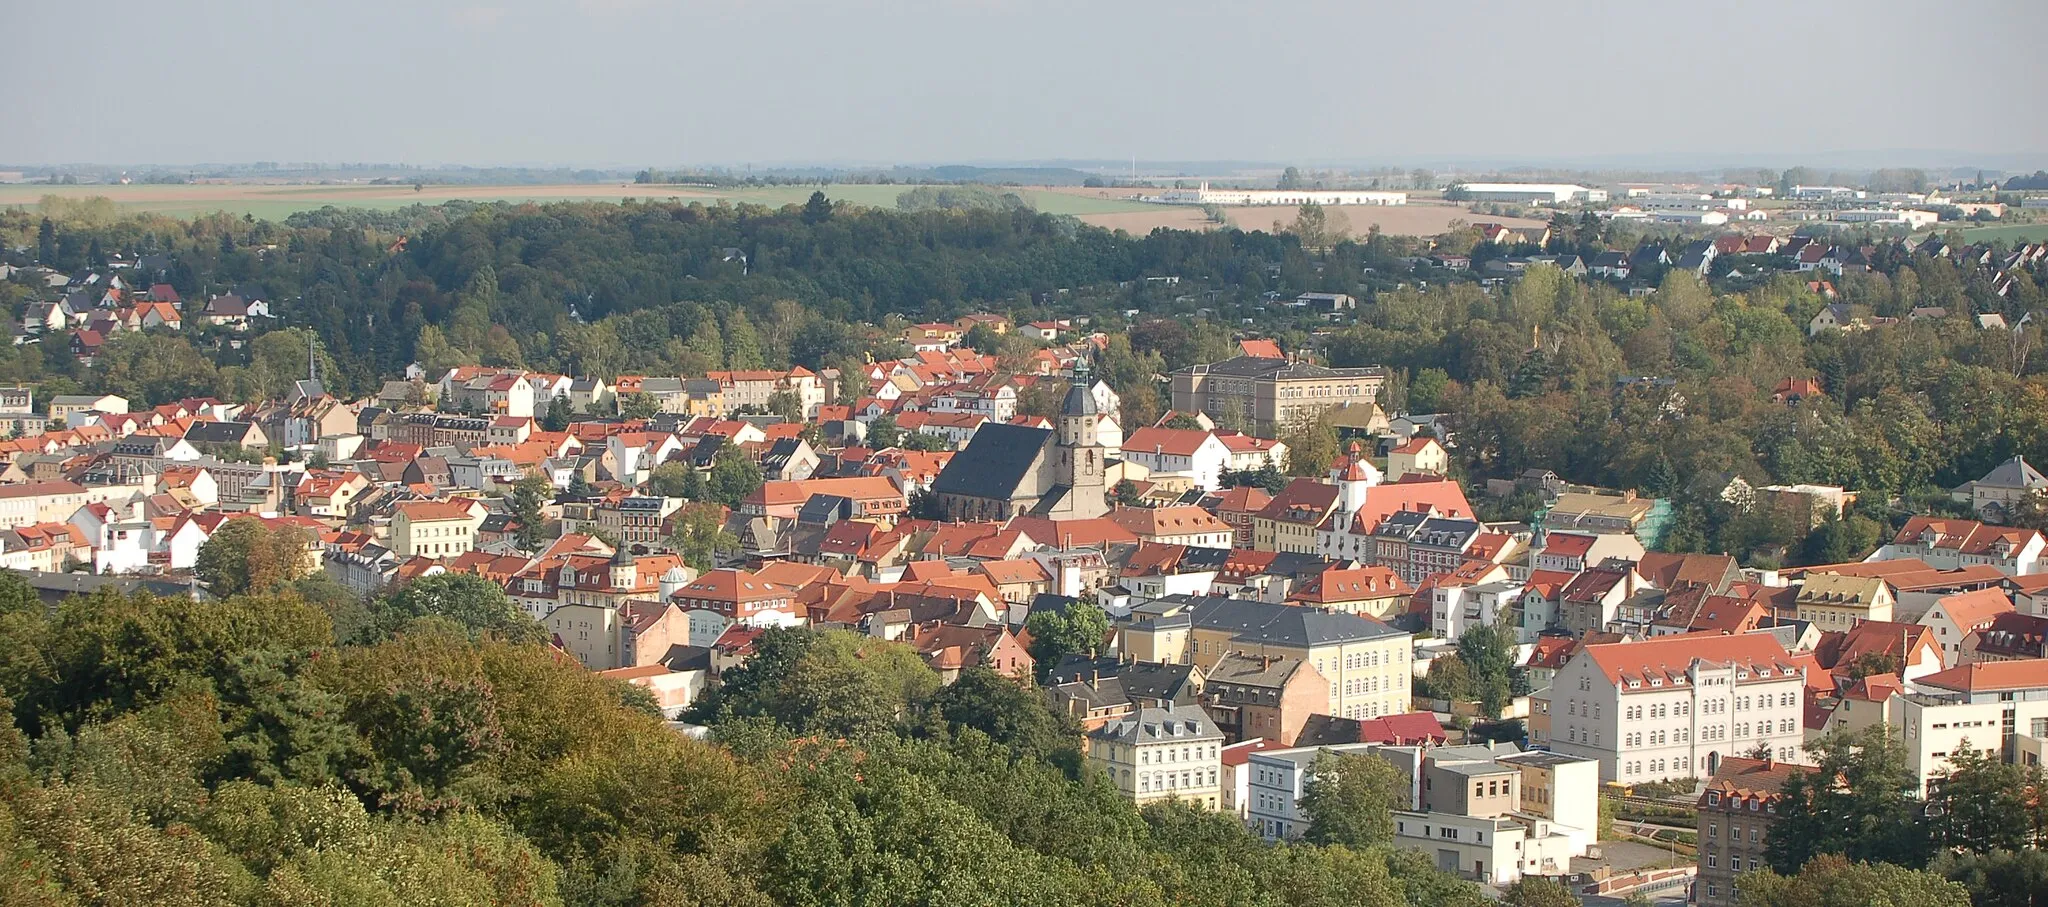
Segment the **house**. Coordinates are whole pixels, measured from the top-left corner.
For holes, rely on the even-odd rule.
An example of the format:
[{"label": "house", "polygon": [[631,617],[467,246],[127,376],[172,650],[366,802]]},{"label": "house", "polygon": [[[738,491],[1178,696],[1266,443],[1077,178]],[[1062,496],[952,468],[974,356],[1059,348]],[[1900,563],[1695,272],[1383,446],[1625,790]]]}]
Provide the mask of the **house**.
[{"label": "house", "polygon": [[268,318],[270,314],[268,304],[260,300],[247,299],[240,295],[233,293],[210,298],[203,308],[201,314],[201,321],[206,324],[238,331],[247,331],[253,318]]},{"label": "house", "polygon": [[1131,622],[1120,627],[1118,650],[1139,661],[1194,664],[1207,672],[1228,652],[1253,657],[1292,658],[1315,665],[1329,682],[1329,702],[1319,713],[1352,718],[1368,718],[1408,711],[1413,676],[1410,635],[1367,617],[1270,602],[1211,596],[1178,596],[1149,603],[1144,610],[1133,611]]},{"label": "house", "polygon": [[1137,507],[1123,507],[1111,512],[1108,518],[1128,530],[1143,542],[1223,549],[1231,548],[1235,533],[1233,527],[1198,506],[1181,505],[1155,508]]},{"label": "house", "polygon": [[1427,853],[1440,867],[1469,879],[1491,885],[1511,885],[1526,875],[1555,877],[1569,873],[1572,860],[1585,855],[1597,836],[1598,774],[1593,761],[1549,752],[1518,752],[1512,744],[1452,746],[1419,750],[1391,747],[1380,752],[1412,778],[1413,808],[1395,811],[1394,847]]},{"label": "house", "polygon": [[1966,643],[1974,634],[1991,629],[1998,616],[2015,613],[2013,604],[2001,588],[1988,588],[1943,596],[1919,619],[1918,624],[1932,629],[1945,667],[1953,667],[1964,659]]},{"label": "house", "polygon": [[735,568],[722,568],[709,571],[674,591],[671,597],[687,617],[689,645],[709,646],[735,627],[763,628],[796,626],[805,622],[802,610],[795,600],[796,589],[770,581],[757,574]]},{"label": "house", "polygon": [[1298,294],[1294,301],[1296,307],[1307,308],[1332,313],[1355,309],[1357,304],[1355,299],[1348,294],[1316,292]]},{"label": "house", "polygon": [[391,550],[400,558],[418,557],[441,558],[459,555],[474,549],[476,531],[483,523],[484,509],[478,502],[463,500],[443,501],[407,501],[395,505],[391,525]]},{"label": "house", "polygon": [[225,422],[194,422],[183,435],[186,442],[202,452],[216,454],[266,450],[270,445],[270,439],[256,422],[229,421]]},{"label": "house", "polygon": [[1970,566],[1989,565],[2008,576],[2022,576],[2040,572],[2043,549],[2048,546],[2039,532],[2025,529],[1991,526],[1980,522],[1928,516],[1916,516],[1909,519],[1892,540],[1864,560],[1868,562],[1916,559],[1937,570],[1954,570]]},{"label": "house", "polygon": [[1810,336],[1817,336],[1829,330],[1848,330],[1861,324],[1860,319],[1855,318],[1849,305],[1844,303],[1832,303],[1824,306],[1810,319],[1808,330]]},{"label": "house", "polygon": [[1627,280],[1632,271],[1632,263],[1628,252],[1611,250],[1595,255],[1588,267],[1589,273],[1594,276],[1618,280]]},{"label": "house", "polygon": [[1124,438],[1121,456],[1126,461],[1146,468],[1154,477],[1175,476],[1188,478],[1196,488],[1206,491],[1214,490],[1220,486],[1222,471],[1231,468],[1232,451],[1215,432],[1196,429],[1175,429],[1143,426]]},{"label": "house", "polygon": [[1810,622],[1825,631],[1846,631],[1866,621],[1890,621],[1895,601],[1894,591],[1880,578],[1821,573],[1809,573],[1794,597],[1796,619]]},{"label": "house", "polygon": [[1087,758],[1104,772],[1123,795],[1138,805],[1175,798],[1208,810],[1221,809],[1220,753],[1225,736],[1203,709],[1169,705],[1164,708],[1143,708],[1126,718],[1114,720],[1087,734]]},{"label": "house", "polygon": [[1824,391],[1819,381],[1811,376],[1801,378],[1788,378],[1781,381],[1774,387],[1771,398],[1774,403],[1791,406],[1796,405],[1806,400],[1822,396]]},{"label": "house", "polygon": [[75,426],[79,416],[98,413],[124,414],[129,412],[129,401],[125,398],[110,394],[97,395],[59,395],[51,398],[49,405],[49,422],[62,426]]},{"label": "house", "polygon": [[1700,907],[1736,907],[1736,877],[1743,873],[1768,868],[1767,846],[1786,782],[1812,769],[1774,759],[1756,759],[1726,755],[1708,780],[1696,803],[1697,874],[1693,892]]},{"label": "house", "polygon": [[1969,503],[1976,514],[1986,520],[2003,521],[2013,512],[2013,508],[2048,488],[2048,478],[2026,462],[2023,457],[2017,455],[2004,461],[1980,478],[1954,489],[1954,499]]},{"label": "house", "polygon": [[1447,451],[1437,439],[1427,436],[1417,436],[1391,449],[1388,455],[1388,466],[1385,478],[1386,482],[1399,482],[1403,476],[1414,474],[1441,476],[1448,475],[1449,461]]},{"label": "house", "polygon": [[1635,783],[1693,777],[1718,770],[1723,757],[1768,749],[1777,759],[1793,760],[1802,746],[1806,669],[1768,634],[1724,635],[1711,632],[1662,636],[1641,641],[1583,646],[1553,678],[1548,700],[1551,731],[1542,742],[1555,752],[1599,760],[1602,781]]},{"label": "house", "polygon": [[1232,653],[1224,655],[1210,670],[1204,672],[1203,706],[1231,743],[1263,738],[1285,745],[1293,745],[1311,715],[1316,714],[1329,700],[1329,683],[1312,665],[1298,660],[1268,657],[1249,657]]}]

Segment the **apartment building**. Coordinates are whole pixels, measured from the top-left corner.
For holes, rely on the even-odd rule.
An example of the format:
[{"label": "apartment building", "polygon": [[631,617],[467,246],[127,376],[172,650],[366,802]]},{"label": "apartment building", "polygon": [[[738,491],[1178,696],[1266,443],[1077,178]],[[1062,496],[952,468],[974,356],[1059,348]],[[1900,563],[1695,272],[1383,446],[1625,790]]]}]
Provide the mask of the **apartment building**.
[{"label": "apartment building", "polygon": [[1123,795],[1139,805],[1175,798],[1211,810],[1222,809],[1220,752],[1225,735],[1201,708],[1176,706],[1170,703],[1165,708],[1141,708],[1129,717],[1112,720],[1088,734],[1088,758],[1111,778]]},{"label": "apartment building", "polygon": [[1176,371],[1171,377],[1173,410],[1208,414],[1225,427],[1270,437],[1292,426],[1297,420],[1313,417],[1332,407],[1374,403],[1389,374],[1385,367],[1331,368],[1306,362],[1250,356],[1240,356],[1210,364],[1198,364]]},{"label": "apartment building", "polygon": [[1349,718],[1369,718],[1408,712],[1413,680],[1412,635],[1363,616],[1286,604],[1208,596],[1188,596],[1154,602],[1121,628],[1119,650],[1135,660],[1196,665],[1207,675],[1226,655],[1299,661],[1312,665],[1328,684],[1328,700],[1320,713]]},{"label": "apartment building", "polygon": [[1697,803],[1698,872],[1694,902],[1701,907],[1733,907],[1738,902],[1737,875],[1766,867],[1766,846],[1786,781],[1810,769],[1778,761],[1728,756],[1713,774]]},{"label": "apartment building", "polygon": [[480,503],[470,500],[410,501],[396,505],[390,528],[391,550],[401,558],[417,556],[436,558],[457,556],[475,548],[475,532],[483,521],[485,509]]},{"label": "apartment building", "polygon": [[1633,783],[1694,777],[1717,770],[1723,757],[1768,749],[1778,760],[1794,761],[1803,743],[1804,668],[1769,634],[1721,635],[1712,631],[1662,636],[1638,642],[1584,646],[1556,673],[1549,690],[1547,744],[1556,752],[1598,760],[1602,781]]},{"label": "apartment building", "polygon": [[1893,593],[1884,580],[1874,577],[1847,576],[1836,574],[1810,574],[1794,596],[1795,618],[1809,622],[1826,631],[1848,631],[1864,621],[1891,621],[1895,601]]}]

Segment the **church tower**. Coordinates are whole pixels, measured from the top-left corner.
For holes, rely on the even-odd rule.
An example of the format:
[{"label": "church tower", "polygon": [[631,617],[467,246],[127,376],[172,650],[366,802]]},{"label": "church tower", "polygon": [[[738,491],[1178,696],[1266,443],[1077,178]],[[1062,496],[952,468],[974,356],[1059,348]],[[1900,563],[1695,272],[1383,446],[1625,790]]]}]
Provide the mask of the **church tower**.
[{"label": "church tower", "polygon": [[1067,488],[1063,499],[1054,506],[1052,515],[1059,518],[1094,518],[1108,512],[1106,475],[1107,451],[1096,438],[1096,428],[1101,416],[1085,376],[1077,375],[1067,391],[1057,423],[1054,449],[1055,483]]}]

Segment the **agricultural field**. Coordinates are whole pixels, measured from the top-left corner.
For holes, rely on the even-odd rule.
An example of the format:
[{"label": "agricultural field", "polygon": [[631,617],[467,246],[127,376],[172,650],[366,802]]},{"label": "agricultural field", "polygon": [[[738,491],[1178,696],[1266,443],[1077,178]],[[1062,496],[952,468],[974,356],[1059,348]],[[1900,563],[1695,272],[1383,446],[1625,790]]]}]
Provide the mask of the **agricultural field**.
[{"label": "agricultural field", "polygon": [[[189,218],[218,212],[274,220],[327,206],[385,209],[458,200],[485,201],[617,201],[627,198],[782,205],[802,203],[817,186],[709,187],[623,183],[520,186],[426,185],[418,192],[408,185],[324,185],[235,183],[183,185],[0,185],[0,206],[34,207],[47,194],[73,198],[107,197],[120,209]],[[1198,207],[1148,204],[1134,200],[1139,190],[1068,187],[1003,187],[1001,191],[1017,193],[1042,212],[1072,216],[1094,225],[1142,234],[1160,227],[1200,230],[1214,227]],[[1458,206],[1420,200],[1401,207],[1332,207],[1333,223],[1361,236],[1374,225],[1390,235],[1432,235],[1442,232],[1451,220],[1492,220],[1512,226],[1534,226],[1536,221],[1473,215]],[[831,199],[871,207],[893,207],[897,196],[909,187],[896,185],[847,184],[823,187]],[[1231,224],[1245,230],[1270,230],[1275,220],[1292,221],[1293,209],[1280,207],[1226,208]]]},{"label": "agricultural field", "polygon": [[1966,227],[1961,232],[1967,242],[2001,242],[2009,244],[2020,242],[2048,242],[2048,223],[2033,223],[1978,227]]}]

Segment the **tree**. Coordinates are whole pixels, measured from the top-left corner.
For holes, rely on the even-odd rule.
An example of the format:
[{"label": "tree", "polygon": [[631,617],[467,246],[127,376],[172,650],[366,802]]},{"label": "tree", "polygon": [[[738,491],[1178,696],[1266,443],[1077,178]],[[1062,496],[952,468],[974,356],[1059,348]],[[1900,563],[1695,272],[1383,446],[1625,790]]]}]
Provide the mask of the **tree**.
[{"label": "tree", "polygon": [[430,617],[446,619],[468,631],[473,636],[489,635],[515,642],[539,642],[545,639],[545,630],[506,596],[502,588],[476,574],[443,573],[410,581],[373,603],[379,629],[386,633],[399,631],[408,621]]},{"label": "tree", "polygon": [[665,497],[688,497],[691,476],[696,473],[695,469],[686,462],[679,460],[670,460],[654,467],[650,472],[647,485],[649,493]]},{"label": "tree", "polygon": [[870,448],[879,450],[898,446],[901,441],[901,433],[892,414],[885,413],[878,416],[867,425],[866,442]]},{"label": "tree", "polygon": [[[1737,878],[1738,907],[1970,907],[1969,889],[1934,873],[1881,862],[1853,862],[1839,855],[1823,855],[1806,862],[1795,875],[1785,876],[1769,870],[1745,873]],[[1773,838],[1781,833],[1774,827]]]},{"label": "tree", "polygon": [[701,572],[715,568],[719,558],[739,551],[741,546],[738,538],[726,530],[720,516],[723,508],[713,504],[692,502],[683,506],[678,514],[676,530],[669,540],[670,545],[683,559],[686,565]]},{"label": "tree", "polygon": [[1528,876],[1520,879],[1506,888],[1499,903],[1505,907],[1578,907],[1582,902],[1564,884],[1549,878]]},{"label": "tree", "polygon": [[1199,420],[1192,415],[1185,413],[1176,412],[1163,423],[1161,427],[1178,430],[1202,430],[1202,426]]},{"label": "tree", "polygon": [[1510,700],[1515,661],[1514,642],[1511,631],[1497,624],[1480,624],[1466,628],[1458,641],[1458,658],[1469,671],[1473,693],[1487,719],[1497,717]]},{"label": "tree", "polygon": [[545,522],[543,506],[552,499],[554,489],[551,482],[544,476],[535,475],[526,477],[515,483],[510,503],[513,518],[518,524],[516,539],[521,550],[530,552],[538,549],[544,538]]},{"label": "tree", "polygon": [[1110,628],[1107,616],[1099,607],[1080,601],[1060,611],[1036,610],[1026,619],[1026,629],[1031,638],[1028,650],[1033,659],[1037,678],[1042,682],[1062,657],[1072,654],[1092,655],[1103,647]]},{"label": "tree", "polygon": [[1075,750],[1080,730],[1070,717],[1049,708],[1044,698],[1019,683],[1017,679],[1003,676],[983,665],[967,667],[954,682],[940,691],[931,701],[936,715],[952,726],[980,731],[1018,755],[1044,759],[1057,752]]},{"label": "tree", "polygon": [[1995,850],[2015,851],[2031,846],[2040,830],[2030,820],[2029,798],[2043,787],[2039,771],[2004,762],[1995,750],[1977,750],[1964,738],[1948,756],[1949,769],[1935,781],[1928,800],[1935,838],[1944,846],[1982,853]]},{"label": "tree", "polygon": [[2048,853],[2031,848],[2017,851],[1994,851],[1987,853],[1941,853],[1928,869],[1962,885],[1969,891],[1973,907],[2035,907],[2048,902]]},{"label": "tree", "polygon": [[1319,412],[1300,415],[1283,431],[1280,439],[1288,445],[1287,472],[1294,476],[1321,476],[1328,472],[1339,452],[1339,439],[1335,428]]},{"label": "tree", "polygon": [[1304,784],[1298,807],[1310,823],[1304,838],[1311,843],[1363,848],[1391,842],[1394,829],[1393,810],[1409,808],[1407,778],[1390,761],[1373,754],[1319,753]]},{"label": "tree", "polygon": [[653,418],[661,412],[661,405],[659,399],[644,391],[630,391],[617,397],[620,417],[627,420],[645,420]]},{"label": "tree", "polygon": [[790,422],[799,422],[804,420],[804,408],[802,400],[796,393],[786,390],[779,390],[770,395],[766,405],[769,413],[777,415]]},{"label": "tree", "polygon": [[217,597],[271,591],[308,573],[307,553],[313,542],[311,534],[297,526],[281,526],[273,530],[260,519],[243,518],[224,521],[197,551],[193,574]]},{"label": "tree", "polygon": [[822,224],[831,218],[833,211],[831,203],[822,191],[814,191],[809,198],[803,208],[802,217],[805,224],[815,225]]},{"label": "tree", "polygon": [[706,486],[706,495],[708,499],[732,508],[737,508],[745,498],[764,484],[764,474],[760,466],[742,451],[732,447],[723,447],[716,453]]},{"label": "tree", "polygon": [[1116,483],[1111,490],[1113,499],[1116,504],[1127,507],[1139,505],[1143,499],[1136,484],[1127,478]]},{"label": "tree", "polygon": [[1818,759],[1815,771],[1795,773],[1784,785],[1779,814],[1767,844],[1767,860],[1781,874],[1794,873],[1817,855],[1844,854],[1851,860],[1888,862],[1900,865],[1924,865],[1933,850],[1917,796],[1917,778],[1906,764],[1901,742],[1888,734],[1886,725],[1877,725],[1858,732],[1832,731],[1806,747]]},{"label": "tree", "polygon": [[1280,190],[1295,190],[1305,188],[1306,184],[1298,167],[1289,166],[1284,169],[1276,184],[1276,188]]},{"label": "tree", "polygon": [[571,402],[565,394],[557,393],[552,400],[545,414],[541,417],[540,425],[541,431],[554,432],[566,431],[570,424],[570,417],[573,407]]}]

